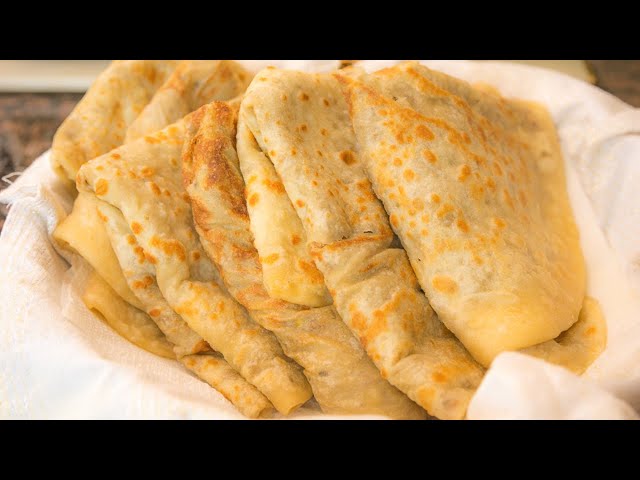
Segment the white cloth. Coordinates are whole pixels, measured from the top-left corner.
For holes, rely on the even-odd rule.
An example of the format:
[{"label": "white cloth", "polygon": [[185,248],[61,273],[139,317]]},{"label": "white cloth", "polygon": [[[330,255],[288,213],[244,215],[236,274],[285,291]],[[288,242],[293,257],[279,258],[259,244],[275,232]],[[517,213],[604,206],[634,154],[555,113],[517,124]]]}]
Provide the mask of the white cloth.
[{"label": "white cloth", "polygon": [[[640,295],[640,191],[633,189],[640,179],[640,112],[601,90],[561,74],[521,65],[460,61],[424,61],[429,66],[474,82],[485,82],[495,86],[505,95],[540,101],[549,108],[558,127],[565,156],[569,194],[579,228],[588,271],[588,293],[600,302],[608,324],[608,346],[581,379],[565,370],[517,353],[504,353],[495,360],[469,407],[468,418],[528,418],[532,419],[615,418],[638,418],[633,409],[640,410]],[[48,154],[43,155],[10,187],[0,194],[0,202],[13,204],[0,238],[0,418],[240,418],[239,414],[217,393],[174,362],[158,358],[128,343],[87,311],[78,296],[84,272],[77,264],[72,271],[52,246],[49,235],[57,223],[70,210],[71,201],[49,168]],[[336,62],[266,62],[282,67],[325,70],[334,66]],[[329,418],[312,409],[302,409],[296,418]],[[370,70],[396,62],[366,62],[365,67]],[[263,64],[250,64],[253,69]]]}]

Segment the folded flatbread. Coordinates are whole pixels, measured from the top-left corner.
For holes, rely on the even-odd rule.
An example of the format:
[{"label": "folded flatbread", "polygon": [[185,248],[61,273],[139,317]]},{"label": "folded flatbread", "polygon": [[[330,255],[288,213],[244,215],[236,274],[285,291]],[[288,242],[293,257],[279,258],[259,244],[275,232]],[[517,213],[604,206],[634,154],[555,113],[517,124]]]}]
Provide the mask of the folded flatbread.
[{"label": "folded flatbread", "polygon": [[[480,382],[483,372],[453,335],[440,323],[420,290],[403,249],[391,248],[393,237],[384,209],[374,195],[355,150],[355,142],[345,102],[337,80],[330,74],[311,74],[266,69],[257,75],[248,90],[241,107],[241,121],[246,123],[258,144],[240,145],[246,138],[239,136],[240,167],[247,181],[245,150],[256,149],[272,163],[313,247],[317,266],[323,274],[338,313],[361,343],[383,376],[431,414],[440,418],[463,418],[469,400]],[[253,225],[255,216],[248,197],[249,214]],[[257,158],[257,153],[248,158]]]},{"label": "folded flatbread", "polygon": [[271,411],[273,407],[266,397],[237,373],[220,354],[211,350],[210,346],[181,319],[171,308],[162,295],[157,284],[153,267],[140,253],[141,249],[120,211],[108,203],[96,199],[100,216],[120,264],[123,268],[128,285],[143,305],[148,321],[154,322],[172,346],[176,357],[189,369],[221,393],[245,415],[254,418]]},{"label": "folded flatbread", "polygon": [[52,168],[71,185],[75,180],[76,173],[82,164],[123,144],[128,126],[134,121],[176,67],[177,61],[128,60],[112,62],[108,68],[101,73],[81,100],[59,128],[54,136],[52,147]]},{"label": "folded flatbread", "polygon": [[[307,308],[270,297],[264,286],[261,266],[250,229],[244,194],[244,180],[240,173],[236,151],[236,127],[238,107],[224,102],[215,102],[203,108],[187,122],[187,132],[182,163],[184,183],[191,200],[195,224],[206,252],[217,266],[228,290],[248,311],[254,320],[275,333],[286,354],[302,366],[316,398],[325,413],[380,414],[395,418],[425,418],[425,412],[402,393],[383,379],[356,339],[342,321],[333,307]],[[240,144],[256,148],[253,138],[246,128],[240,134],[248,137]],[[279,194],[299,223],[298,218],[282,188]],[[278,211],[271,211],[272,216],[277,216]],[[265,159],[269,167],[274,167]]]},{"label": "folded flatbread", "polygon": [[[482,377],[484,370],[434,314],[421,288],[404,250],[396,248],[387,215],[373,191],[357,153],[344,98],[340,93],[336,77],[272,70],[259,73],[248,90],[241,109],[239,129],[245,123],[257,140],[257,144],[246,143],[241,135],[237,140],[243,174],[248,159],[263,158],[272,164],[302,224],[318,267],[322,273],[340,315],[360,341],[384,377],[432,414],[440,418],[463,418],[469,400]],[[607,331],[596,304],[585,303],[584,315],[574,327],[557,339],[530,348],[525,352],[563,365],[577,372],[583,371],[603,349]],[[248,210],[253,225],[255,213],[249,200]],[[259,150],[249,156],[244,154],[245,149]]]},{"label": "folded flatbread", "polygon": [[99,218],[97,208],[100,203],[93,193],[81,192],[75,199],[72,211],[64,220],[59,223],[53,233],[53,238],[62,248],[78,254],[86,260],[95,271],[98,276],[125,301],[138,309],[145,310],[143,305],[129,287],[113,249],[109,238],[102,222]]},{"label": "folded flatbread", "polygon": [[123,337],[135,345],[156,355],[168,358],[175,358],[173,347],[150,317],[142,311],[134,307],[122,299],[97,273],[93,272],[89,278],[82,296],[82,300],[88,308],[96,313],[112,328]]},{"label": "folded flatbread", "polygon": [[88,163],[80,169],[77,180],[78,190],[91,192],[120,211],[140,248],[139,257],[152,265],[159,290],[171,308],[239,373],[266,396],[281,413],[288,413],[309,399],[311,390],[299,366],[286,357],[273,334],[253,322],[243,307],[234,301],[219,285],[219,274],[202,248],[194,228],[189,200],[183,187],[180,160],[184,137],[184,123],[180,121],[160,131],[119,148]]},{"label": "folded flatbread", "polygon": [[465,82],[431,70],[412,61],[368,76],[367,81],[344,80],[355,132],[374,190],[385,206],[394,229],[401,240],[422,287],[439,317],[481,364],[488,365],[499,352],[528,347],[557,337],[576,322],[585,296],[585,267],[576,227],[566,191],[563,161],[553,122],[543,107],[514,100],[506,100],[484,89],[475,89]]},{"label": "folded flatbread", "polygon": [[153,133],[178,120],[205,104],[215,100],[229,100],[243,93],[251,80],[252,75],[236,62],[228,60],[183,60],[177,67],[161,88],[157,91],[149,103],[127,130],[126,142],[137,139],[145,135]]}]

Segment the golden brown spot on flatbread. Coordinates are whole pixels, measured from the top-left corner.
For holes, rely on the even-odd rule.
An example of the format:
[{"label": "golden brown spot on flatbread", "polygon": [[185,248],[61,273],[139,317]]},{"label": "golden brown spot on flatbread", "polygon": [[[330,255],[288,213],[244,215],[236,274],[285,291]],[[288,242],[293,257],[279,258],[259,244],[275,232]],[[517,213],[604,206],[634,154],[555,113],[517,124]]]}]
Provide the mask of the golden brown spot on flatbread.
[{"label": "golden brown spot on flatbread", "polygon": [[308,128],[306,124],[302,124],[297,128],[302,132],[307,132]]},{"label": "golden brown spot on flatbread", "polygon": [[320,284],[324,282],[324,278],[320,271],[316,268],[314,264],[304,260],[299,260],[298,263],[299,267],[305,272],[310,279],[312,283],[318,283]]},{"label": "golden brown spot on flatbread", "polygon": [[503,228],[507,225],[506,224],[501,218],[494,218],[493,221],[494,225],[499,228]]},{"label": "golden brown spot on flatbread", "polygon": [[295,148],[291,148],[290,152],[292,156],[295,156],[297,154],[297,150]]},{"label": "golden brown spot on flatbread", "polygon": [[259,199],[259,197],[258,193],[253,193],[248,199],[248,201],[249,205],[254,206],[258,203]]},{"label": "golden brown spot on flatbread", "polygon": [[152,176],[155,172],[156,171],[152,168],[148,166],[146,166],[142,168],[140,172],[143,177],[148,177]]},{"label": "golden brown spot on flatbread", "polygon": [[501,167],[498,162],[493,162],[493,167],[497,175],[501,176],[503,175],[503,171]]},{"label": "golden brown spot on flatbread", "polygon": [[436,163],[437,159],[436,155],[431,151],[427,149],[426,149],[422,151],[422,154],[425,160],[432,164]]},{"label": "golden brown spot on flatbread", "polygon": [[194,261],[198,261],[201,257],[201,256],[200,252],[196,251],[193,251],[191,254],[192,260]]},{"label": "golden brown spot on flatbread", "polygon": [[495,191],[496,187],[496,184],[494,180],[490,177],[486,179],[486,185],[490,190]]},{"label": "golden brown spot on flatbread", "polygon": [[395,159],[394,157],[393,164],[395,166],[402,166],[403,163],[401,159],[397,157]]},{"label": "golden brown spot on flatbread", "polygon": [[131,235],[127,235],[127,243],[131,245],[135,244],[136,242],[136,238]]},{"label": "golden brown spot on flatbread", "polygon": [[109,188],[108,182],[104,179],[101,178],[97,180],[95,190],[96,195],[100,196],[105,195],[108,191],[108,186]]},{"label": "golden brown spot on flatbread", "polygon": [[398,227],[399,224],[397,216],[395,214],[391,214],[389,218],[390,222],[393,227]]},{"label": "golden brown spot on flatbread", "polygon": [[436,211],[436,216],[441,219],[447,215],[448,214],[454,211],[454,207],[450,204],[446,203],[448,204],[444,204]]},{"label": "golden brown spot on flatbread", "polygon": [[459,229],[464,232],[467,233],[469,232],[469,227],[465,220],[461,219],[457,219],[456,224]]},{"label": "golden brown spot on flatbread", "polygon": [[447,276],[443,275],[437,275],[431,278],[431,282],[432,286],[438,291],[447,294],[452,294],[456,293],[458,289],[458,285],[453,279]]},{"label": "golden brown spot on flatbread", "polygon": [[414,171],[410,169],[406,169],[403,174],[404,178],[408,181],[412,181],[415,177],[416,176]]},{"label": "golden brown spot on flatbread", "polygon": [[424,125],[418,125],[416,128],[416,135],[420,138],[427,140],[433,140],[435,137],[434,133],[427,127]]},{"label": "golden brown spot on flatbread", "polygon": [[159,187],[155,182],[152,181],[148,183],[151,190],[154,194],[159,196],[161,195],[161,191]]},{"label": "golden brown spot on flatbread", "polygon": [[165,240],[155,235],[150,239],[150,244],[154,247],[162,249],[162,250],[167,256],[171,256],[175,255],[182,261],[186,260],[186,252],[184,247],[181,242],[172,239],[170,240]]},{"label": "golden brown spot on flatbread", "polygon": [[432,380],[437,383],[444,383],[447,379],[447,377],[442,373],[437,371],[432,374]]},{"label": "golden brown spot on flatbread", "polygon": [[[282,101],[286,101],[288,100],[288,96],[286,94],[282,94],[280,98],[281,98]],[[265,79],[260,79],[263,80]]]},{"label": "golden brown spot on flatbread", "polygon": [[439,203],[440,201],[441,200],[439,195],[435,193],[432,193],[430,197],[431,201],[434,203]]},{"label": "golden brown spot on flatbread", "polygon": [[296,201],[296,205],[301,208],[306,204],[301,200],[299,199],[297,200]]},{"label": "golden brown spot on flatbread", "polygon": [[354,153],[350,150],[340,151],[339,156],[340,160],[342,160],[345,164],[350,165],[356,163],[356,159]]},{"label": "golden brown spot on flatbread", "polygon": [[271,157],[275,157],[276,156],[276,152],[275,150],[271,150],[269,153],[270,158]]},{"label": "golden brown spot on flatbread", "polygon": [[585,332],[586,337],[587,336],[591,336],[595,334],[597,330],[594,326],[590,326]]},{"label": "golden brown spot on flatbread", "polygon": [[151,317],[158,317],[161,313],[160,309],[156,308],[152,309],[148,312]]},{"label": "golden brown spot on flatbread", "polygon": [[459,181],[464,181],[468,178],[471,173],[471,170],[469,166],[465,164],[462,164],[458,169],[458,177],[457,177]]},{"label": "golden brown spot on flatbread", "polygon": [[299,95],[299,99],[302,101],[308,101],[309,99],[309,98],[308,94],[304,93],[305,92],[300,92]]},{"label": "golden brown spot on flatbread", "polygon": [[261,262],[265,264],[272,264],[276,262],[279,258],[279,254],[278,253],[274,253],[262,258],[261,257]]},{"label": "golden brown spot on flatbread", "polygon": [[323,104],[328,107],[329,105],[330,107],[330,102],[326,99],[323,99]]},{"label": "golden brown spot on flatbread", "polygon": [[511,207],[512,209],[514,206],[513,201],[511,196],[507,189],[504,189],[503,192],[503,196],[505,203]]},{"label": "golden brown spot on flatbread", "polygon": [[151,144],[155,144],[159,143],[159,140],[152,136],[149,135],[144,137],[145,142]]},{"label": "golden brown spot on flatbread", "polygon": [[278,180],[272,181],[268,179],[266,179],[261,182],[269,189],[279,194],[285,193],[285,189],[283,183]]},{"label": "golden brown spot on flatbread", "polygon": [[328,133],[326,129],[324,128],[323,127],[320,131],[321,135],[323,136],[327,136]]},{"label": "golden brown spot on flatbread", "polygon": [[518,196],[522,205],[526,207],[527,205],[527,198],[524,192],[520,190]]},{"label": "golden brown spot on flatbread", "polygon": [[142,280],[134,281],[132,285],[134,289],[145,289],[152,285],[154,281],[153,277],[146,275]]},{"label": "golden brown spot on flatbread", "polygon": [[113,159],[120,159],[121,157],[121,155],[117,153],[112,153],[111,156]]},{"label": "golden brown spot on flatbread", "polygon": [[301,241],[301,240],[300,236],[293,234],[291,240],[293,245],[296,245],[300,243]]},{"label": "golden brown spot on flatbread", "polygon": [[151,253],[144,251],[143,252],[143,256],[142,261],[139,257],[139,263],[144,263],[145,258],[149,263],[154,264],[158,263],[156,257],[151,254]]},{"label": "golden brown spot on flatbread", "polygon": [[132,222],[131,226],[131,230],[136,234],[140,234],[143,230],[143,229],[142,225],[137,222]]}]

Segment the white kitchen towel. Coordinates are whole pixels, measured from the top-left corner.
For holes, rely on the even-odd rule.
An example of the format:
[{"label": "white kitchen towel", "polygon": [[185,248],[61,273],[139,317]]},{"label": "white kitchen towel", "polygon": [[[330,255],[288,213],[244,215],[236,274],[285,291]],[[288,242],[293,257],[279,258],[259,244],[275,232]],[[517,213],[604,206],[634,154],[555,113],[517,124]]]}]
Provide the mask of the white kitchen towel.
[{"label": "white kitchen towel", "polygon": [[[526,66],[458,61],[424,61],[429,66],[473,82],[488,82],[506,95],[540,101],[550,109],[558,128],[565,157],[569,194],[579,228],[588,271],[588,293],[601,303],[608,325],[608,347],[581,379],[565,370],[519,354],[506,353],[497,357],[471,404],[468,418],[634,418],[640,406],[640,293],[640,192],[633,187],[640,178],[640,113],[614,97],[594,87],[561,74]],[[10,187],[0,194],[0,202],[13,204],[0,239],[0,418],[240,418],[239,414],[217,393],[174,362],[159,358],[128,343],[92,315],[78,298],[85,272],[80,261],[72,267],[56,252],[50,240],[50,232],[71,207],[71,200],[49,168],[48,154],[43,155]],[[335,67],[336,61],[273,62],[277,66],[319,71]],[[332,418],[311,407],[296,413],[295,418]],[[369,71],[398,61],[366,62]],[[257,63],[248,66],[253,69],[263,65]]]}]

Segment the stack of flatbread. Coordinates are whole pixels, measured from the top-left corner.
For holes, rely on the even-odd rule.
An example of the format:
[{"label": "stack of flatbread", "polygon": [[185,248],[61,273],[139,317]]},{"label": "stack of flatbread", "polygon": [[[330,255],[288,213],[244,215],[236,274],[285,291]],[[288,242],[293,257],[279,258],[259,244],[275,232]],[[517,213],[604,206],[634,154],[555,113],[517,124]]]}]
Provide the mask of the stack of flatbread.
[{"label": "stack of flatbread", "polygon": [[222,394],[248,417],[287,414],[314,398],[324,413],[378,414],[397,419],[461,419],[488,366],[498,353],[514,349],[582,373],[604,349],[607,330],[597,302],[585,296],[585,266],[566,190],[562,156],[553,123],[543,106],[504,98],[488,86],[473,86],[410,61],[369,75],[354,65],[329,73],[308,73],[267,68],[254,75],[234,61],[116,61],[102,74],[54,136],[52,167],[78,192],[72,212],[54,231],[57,245],[77,254],[95,270],[82,297],[86,305],[126,339],[150,352],[175,359]]}]

